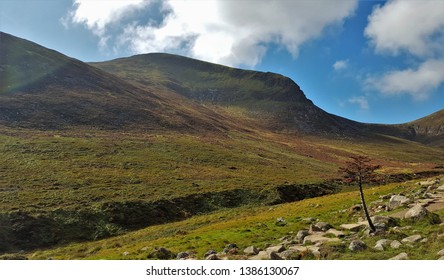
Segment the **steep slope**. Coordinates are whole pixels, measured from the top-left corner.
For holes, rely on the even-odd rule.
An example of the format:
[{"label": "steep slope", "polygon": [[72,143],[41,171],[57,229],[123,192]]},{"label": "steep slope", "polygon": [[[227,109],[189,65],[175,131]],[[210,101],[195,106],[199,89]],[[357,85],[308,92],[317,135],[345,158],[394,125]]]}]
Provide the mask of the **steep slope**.
[{"label": "steep slope", "polygon": [[404,129],[410,131],[416,141],[422,142],[430,145],[440,147],[444,147],[444,110],[441,110],[430,115],[412,122],[402,125]]},{"label": "steep slope", "polygon": [[359,134],[360,124],[327,113],[314,105],[304,94],[298,85],[290,79],[278,74],[267,72],[261,72],[237,69],[171,54],[153,53],[154,54],[139,55],[98,63],[90,63],[94,66],[132,82],[151,88],[167,88],[185,97],[207,105],[231,106],[244,109],[250,115],[274,131],[294,131],[315,134]]},{"label": "steep slope", "polygon": [[13,126],[50,129],[77,126],[112,129],[135,128],[146,130],[159,129],[223,129],[222,117],[209,110],[198,107],[193,103],[186,100],[172,100],[136,86],[117,77],[87,64],[23,39],[4,33],[0,33],[0,123]]}]

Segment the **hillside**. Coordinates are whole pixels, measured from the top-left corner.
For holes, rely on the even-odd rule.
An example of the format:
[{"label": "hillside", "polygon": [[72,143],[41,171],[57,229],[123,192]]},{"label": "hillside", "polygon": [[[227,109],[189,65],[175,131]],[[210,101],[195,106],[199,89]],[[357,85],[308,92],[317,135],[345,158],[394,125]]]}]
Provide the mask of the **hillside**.
[{"label": "hillside", "polygon": [[[0,223],[6,226],[0,227],[0,253],[35,250],[67,244],[101,239],[156,225],[189,219],[194,216],[243,207],[264,207],[339,192],[344,187],[338,183],[338,168],[352,155],[365,154],[384,167],[379,171],[386,182],[440,174],[444,152],[442,148],[425,145],[410,136],[402,126],[378,126],[362,124],[326,113],[311,102],[294,81],[282,75],[237,69],[167,54],[142,55],[100,63],[87,64],[31,42],[0,32],[0,166]],[[418,128],[441,122],[433,118],[418,121]]]},{"label": "hillside", "polygon": [[206,105],[215,105],[233,108],[239,108],[264,125],[270,130],[335,136],[336,135],[354,135],[361,134],[360,124],[334,115],[329,114],[316,106],[308,99],[297,84],[287,77],[275,73],[244,70],[223,66],[176,55],[153,53],[154,54],[139,55],[98,63],[90,63],[94,66],[132,82],[145,87],[166,88],[190,99]]}]

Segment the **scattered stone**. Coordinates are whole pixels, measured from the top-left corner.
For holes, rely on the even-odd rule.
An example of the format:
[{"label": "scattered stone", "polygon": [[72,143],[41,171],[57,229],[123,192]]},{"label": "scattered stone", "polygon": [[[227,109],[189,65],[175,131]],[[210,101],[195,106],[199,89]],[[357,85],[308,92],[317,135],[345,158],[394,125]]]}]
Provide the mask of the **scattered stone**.
[{"label": "scattered stone", "polygon": [[437,260],[444,260],[444,255],[443,257],[441,257]]},{"label": "scattered stone", "polygon": [[238,246],[236,244],[232,243],[230,244],[229,244],[224,248],[229,249],[238,248]]},{"label": "scattered stone", "polygon": [[391,210],[395,209],[401,206],[406,205],[409,203],[410,203],[410,199],[404,196],[400,195],[393,195],[390,199],[388,203],[388,208]]},{"label": "scattered stone", "polygon": [[189,257],[189,253],[187,252],[181,252],[177,254],[177,259],[185,259]]},{"label": "scattered stone", "polygon": [[380,251],[384,251],[385,248],[389,246],[392,242],[391,240],[387,239],[381,239],[377,241],[375,246],[374,247],[375,249]]},{"label": "scattered stone", "polygon": [[209,256],[215,254],[213,255],[217,254],[217,251],[216,251],[212,249],[211,249],[205,253],[204,257],[207,258]]},{"label": "scattered stone", "polygon": [[293,246],[288,249],[291,250],[297,251],[301,253],[304,253],[308,251],[308,247],[299,245],[295,245],[297,246]]},{"label": "scattered stone", "polygon": [[395,240],[390,243],[390,247],[396,249],[400,248],[402,245],[402,243],[396,240]]},{"label": "scattered stone", "polygon": [[220,260],[220,258],[216,255],[218,254],[211,254],[207,256],[206,255],[206,260]]},{"label": "scattered stone", "polygon": [[292,237],[289,235],[287,235],[282,237],[278,240],[282,242],[289,241],[290,241]]},{"label": "scattered stone", "polygon": [[345,230],[349,230],[353,232],[357,232],[365,228],[365,224],[359,223],[357,224],[343,224],[339,226],[340,228]]},{"label": "scattered stone", "polygon": [[390,260],[407,260],[409,259],[407,253],[403,252],[404,253],[401,253],[397,255],[396,256],[389,259]]},{"label": "scattered stone", "polygon": [[331,225],[325,222],[318,222],[315,224],[310,226],[310,228],[309,232],[325,232],[332,227]]},{"label": "scattered stone", "polygon": [[365,243],[361,240],[353,240],[350,244],[349,249],[354,252],[359,251],[365,250],[367,247]]},{"label": "scattered stone", "polygon": [[437,254],[439,256],[444,256],[444,249],[440,250]]},{"label": "scattered stone", "polygon": [[422,236],[418,234],[419,235],[413,235],[405,238],[400,241],[403,243],[414,243],[419,242],[422,238]]},{"label": "scattered stone", "polygon": [[361,211],[362,207],[361,204],[356,204],[349,208],[349,212],[357,212]]},{"label": "scattered stone", "polygon": [[162,248],[154,248],[154,249],[147,257],[147,258],[152,259],[158,259],[163,260],[174,259],[176,255],[169,250],[165,248],[161,247]]},{"label": "scattered stone", "polygon": [[302,230],[298,231],[298,232],[296,236],[296,239],[301,242],[303,241],[305,237],[309,235],[309,231],[307,230]]},{"label": "scattered stone", "polygon": [[327,234],[331,234],[335,236],[336,237],[340,238],[345,237],[345,233],[342,231],[340,231],[332,228],[326,231],[328,232],[326,232]]},{"label": "scattered stone", "polygon": [[139,250],[141,251],[147,251],[148,249],[148,247],[144,247]]},{"label": "scattered stone", "polygon": [[247,247],[244,251],[244,253],[247,255],[256,255],[260,252],[259,251],[256,247],[252,246]]},{"label": "scattered stone", "polygon": [[284,251],[279,254],[280,257],[286,260],[300,260],[301,258],[302,257],[300,252],[296,250],[289,249],[285,251]]},{"label": "scattered stone", "polygon": [[268,247],[266,250],[267,253],[276,252],[276,253],[280,253],[284,251],[285,251],[285,247],[281,245],[276,246]]},{"label": "scattered stone", "polygon": [[440,186],[435,190],[442,192],[444,191],[444,185]]},{"label": "scattered stone", "polygon": [[319,259],[321,254],[320,251],[320,247],[316,246],[309,246],[308,249],[315,257]]},{"label": "scattered stone", "polygon": [[233,249],[229,249],[227,253],[227,254],[231,255],[235,255],[238,254],[238,249],[236,248],[231,248]]},{"label": "scattered stone", "polygon": [[130,253],[126,251],[124,252],[123,253],[124,256],[128,256]]}]

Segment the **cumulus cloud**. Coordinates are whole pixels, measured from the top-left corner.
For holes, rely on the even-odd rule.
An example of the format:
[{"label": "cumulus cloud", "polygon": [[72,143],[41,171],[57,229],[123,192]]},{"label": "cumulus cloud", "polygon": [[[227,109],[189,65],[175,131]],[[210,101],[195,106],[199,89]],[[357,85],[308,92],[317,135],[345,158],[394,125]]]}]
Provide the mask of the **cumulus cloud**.
[{"label": "cumulus cloud", "polygon": [[322,35],[323,30],[330,25],[342,23],[348,16],[352,15],[357,5],[357,0],[322,1],[318,0],[282,1],[278,0],[262,1],[245,0],[241,1],[208,0],[204,1],[156,0],[161,2],[159,14],[163,15],[161,22],[144,24],[135,21],[122,27],[118,35],[106,34],[106,25],[117,21],[132,9],[149,9],[149,1],[138,0],[126,1],[116,1],[122,3],[97,14],[93,11],[87,12],[86,3],[95,1],[75,0],[74,10],[68,15],[73,22],[82,23],[101,37],[112,36],[116,38],[115,43],[117,48],[129,48],[132,53],[159,52],[173,52],[185,54],[204,60],[231,65],[244,65],[253,66],[259,63],[266,52],[268,44],[277,44],[291,53],[293,57],[297,57],[301,46],[304,42]]},{"label": "cumulus cloud", "polygon": [[364,96],[356,96],[349,99],[348,102],[352,104],[356,104],[359,105],[360,109],[363,110],[368,110],[369,108],[369,103],[366,97]]},{"label": "cumulus cloud", "polygon": [[336,61],[333,65],[333,69],[337,71],[344,70],[344,69],[348,68],[348,62],[349,64],[348,60],[338,60],[340,61]]},{"label": "cumulus cloud", "polygon": [[431,91],[441,85],[444,81],[444,60],[435,60],[431,59],[424,62],[416,69],[410,69],[392,71],[387,73],[381,77],[378,78],[372,77],[366,80],[368,84],[376,88],[383,93],[389,95],[394,95],[409,94],[414,98],[419,100],[426,99]]},{"label": "cumulus cloud", "polygon": [[417,99],[424,99],[428,97],[431,91],[444,83],[444,19],[443,15],[444,9],[444,1],[425,0],[421,1],[412,1],[392,0],[381,6],[376,7],[368,18],[368,24],[364,32],[378,53],[384,53],[397,56],[402,53],[419,62],[414,67],[386,72],[378,77],[372,77],[367,80],[368,84],[388,95],[398,95],[407,94]]}]

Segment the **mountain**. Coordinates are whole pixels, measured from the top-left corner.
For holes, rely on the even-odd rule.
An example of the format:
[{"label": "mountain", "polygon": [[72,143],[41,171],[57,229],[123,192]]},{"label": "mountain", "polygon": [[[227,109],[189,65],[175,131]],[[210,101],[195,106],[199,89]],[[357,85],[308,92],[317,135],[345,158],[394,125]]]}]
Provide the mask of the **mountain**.
[{"label": "mountain", "polygon": [[305,95],[297,84],[289,78],[275,73],[254,71],[238,69],[201,61],[181,56],[161,53],[151,53],[153,54],[138,55],[127,58],[122,58],[104,62],[89,64],[139,85],[152,88],[165,88],[175,92],[187,98],[206,105],[213,105],[240,108],[269,128],[274,131],[284,131],[301,132],[313,134],[355,134],[359,133],[360,124],[328,113],[314,105]]},{"label": "mountain", "polygon": [[117,129],[123,129],[134,128],[146,130],[185,129],[204,128],[213,129],[223,129],[224,124],[220,123],[224,118],[212,111],[199,107],[183,98],[176,98],[172,99],[149,91],[92,66],[26,40],[4,33],[0,33],[0,123],[13,126],[48,129],[64,128],[74,126],[82,126],[94,128]]}]

